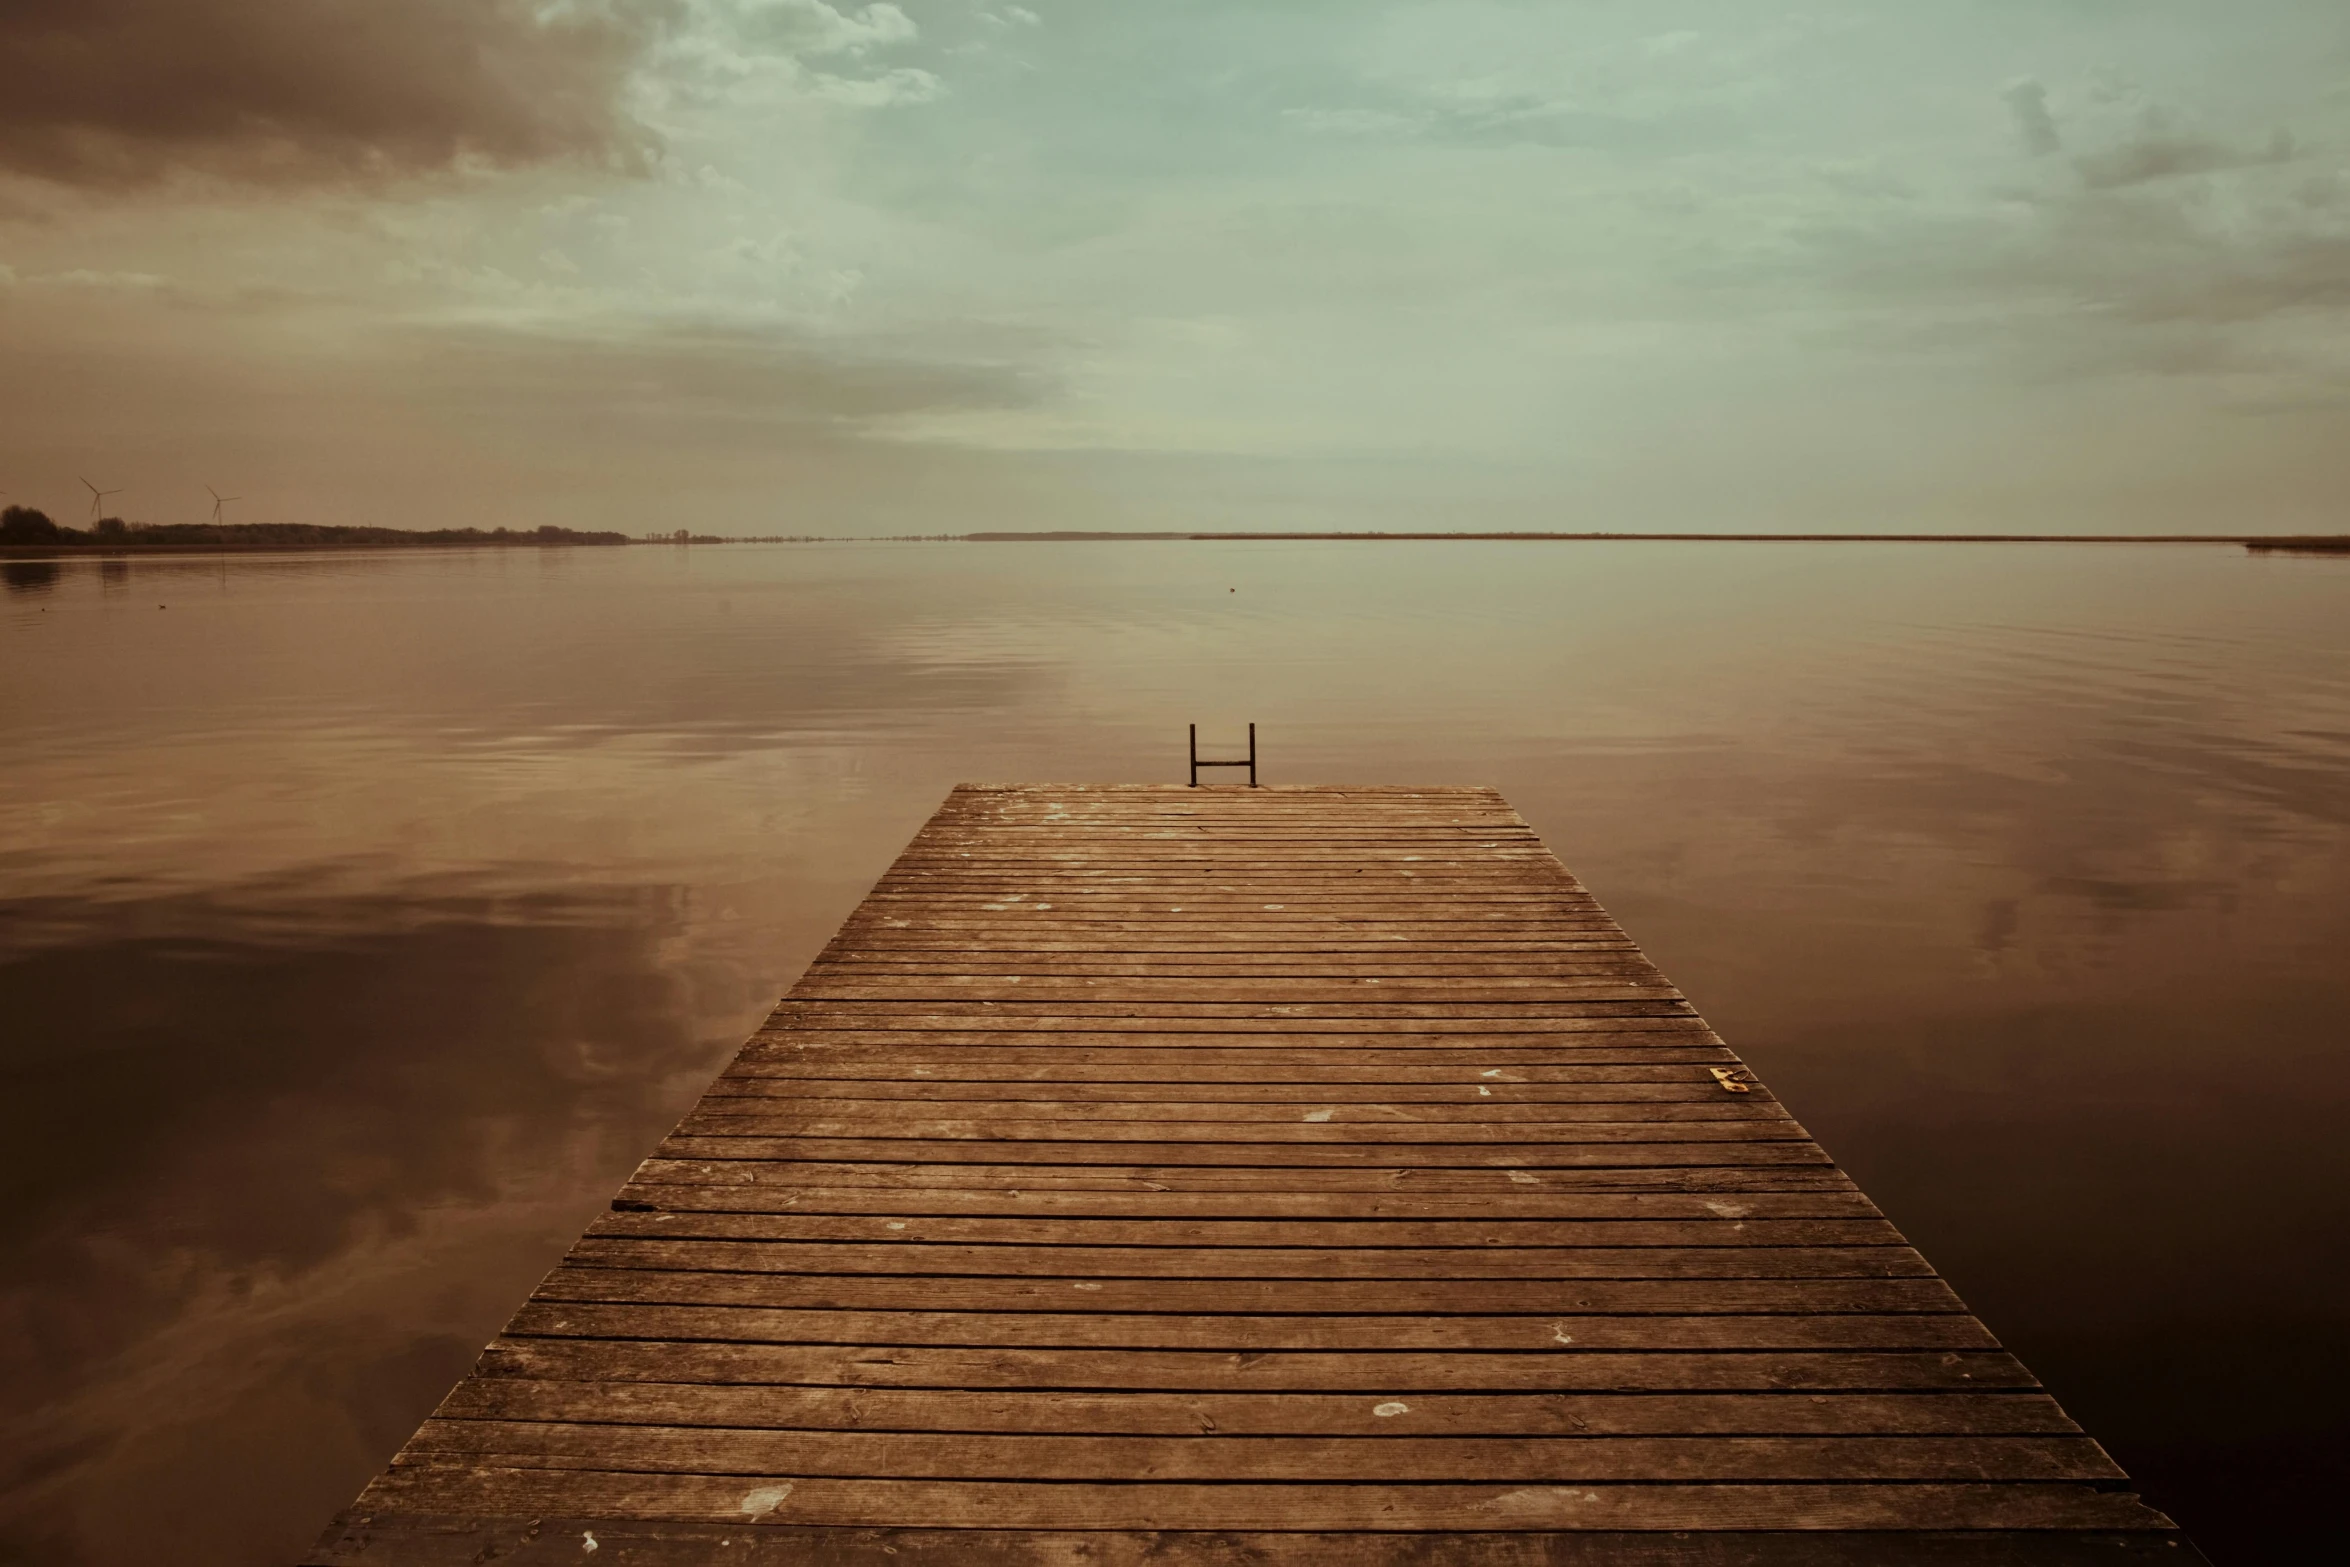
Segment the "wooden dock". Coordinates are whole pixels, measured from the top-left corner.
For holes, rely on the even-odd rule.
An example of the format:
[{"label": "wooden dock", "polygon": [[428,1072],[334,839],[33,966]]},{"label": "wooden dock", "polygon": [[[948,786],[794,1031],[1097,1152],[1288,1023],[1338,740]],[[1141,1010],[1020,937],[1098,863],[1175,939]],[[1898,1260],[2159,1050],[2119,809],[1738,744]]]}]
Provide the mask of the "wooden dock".
[{"label": "wooden dock", "polygon": [[307,1561],[321,1567],[456,1563],[1131,1564],[1603,1564],[2044,1564],[2202,1561],[1716,1036],[1496,793],[1479,789],[964,786],[953,793],[764,1026]]}]

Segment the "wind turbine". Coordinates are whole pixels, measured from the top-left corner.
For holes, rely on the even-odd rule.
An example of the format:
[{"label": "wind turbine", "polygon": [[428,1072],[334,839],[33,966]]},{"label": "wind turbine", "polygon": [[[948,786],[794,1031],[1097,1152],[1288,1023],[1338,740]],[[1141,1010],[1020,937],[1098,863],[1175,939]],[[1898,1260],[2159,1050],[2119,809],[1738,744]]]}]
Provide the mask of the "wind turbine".
[{"label": "wind turbine", "polygon": [[210,486],[204,486],[213,499],[212,522],[217,525],[222,522],[224,506],[238,500],[242,497],[232,496],[222,496]]},{"label": "wind turbine", "polygon": [[79,480],[91,491],[92,499],[89,515],[93,518],[97,516],[104,498],[123,491],[119,488],[102,490],[83,477]]}]

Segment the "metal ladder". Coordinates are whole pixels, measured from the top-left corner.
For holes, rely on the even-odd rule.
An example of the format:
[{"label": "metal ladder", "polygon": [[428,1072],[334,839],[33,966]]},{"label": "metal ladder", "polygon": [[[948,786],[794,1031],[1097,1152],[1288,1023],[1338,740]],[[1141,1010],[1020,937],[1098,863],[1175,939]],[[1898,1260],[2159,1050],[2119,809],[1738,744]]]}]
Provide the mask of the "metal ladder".
[{"label": "metal ladder", "polygon": [[1198,772],[1203,768],[1248,768],[1248,787],[1258,787],[1257,773],[1256,726],[1252,721],[1248,726],[1248,753],[1245,758],[1226,760],[1202,759],[1198,754],[1196,723],[1189,725],[1190,740],[1189,749],[1190,787],[1199,787]]}]

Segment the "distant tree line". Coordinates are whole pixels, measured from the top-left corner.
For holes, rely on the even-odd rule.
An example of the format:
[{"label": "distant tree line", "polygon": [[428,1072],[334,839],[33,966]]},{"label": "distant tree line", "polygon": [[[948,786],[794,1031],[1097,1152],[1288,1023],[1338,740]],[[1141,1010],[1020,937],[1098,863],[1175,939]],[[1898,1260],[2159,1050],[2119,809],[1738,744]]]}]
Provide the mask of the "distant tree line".
[{"label": "distant tree line", "polygon": [[100,519],[87,529],[59,524],[38,509],[12,505],[0,511],[0,546],[94,547],[99,548],[145,547],[282,548],[354,546],[469,545],[621,545],[630,542],[623,533],[576,530],[549,525],[525,530],[473,528],[418,530],[384,527],[273,523],[249,524],[133,524],[114,517]]},{"label": "distant tree line", "polygon": [[2350,535],[2317,535],[2313,536],[2280,536],[2248,538],[2245,543],[2252,553],[2337,554],[2350,554]]}]

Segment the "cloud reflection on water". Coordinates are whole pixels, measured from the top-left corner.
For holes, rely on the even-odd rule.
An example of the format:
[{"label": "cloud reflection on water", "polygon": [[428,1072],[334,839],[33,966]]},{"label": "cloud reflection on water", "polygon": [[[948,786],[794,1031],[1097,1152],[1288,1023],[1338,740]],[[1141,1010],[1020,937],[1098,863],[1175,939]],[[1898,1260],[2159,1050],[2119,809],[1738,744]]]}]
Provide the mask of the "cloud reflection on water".
[{"label": "cloud reflection on water", "polygon": [[51,898],[14,906],[0,953],[0,1013],[10,1017],[0,1129],[9,1150],[1,1377],[32,1413],[15,1421],[3,1533],[33,1560],[240,1560],[229,1540],[261,1514],[324,1516],[429,1407],[479,1349],[479,1321],[519,1295],[586,1216],[585,1194],[613,1186],[714,1072],[740,1026],[740,1010],[713,1021],[693,973],[662,950],[689,923],[683,888],[494,893],[431,883],[326,897],[287,877],[271,884],[90,902]]}]

